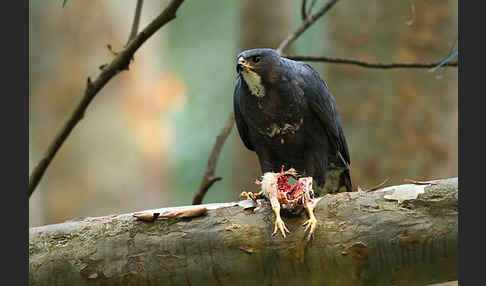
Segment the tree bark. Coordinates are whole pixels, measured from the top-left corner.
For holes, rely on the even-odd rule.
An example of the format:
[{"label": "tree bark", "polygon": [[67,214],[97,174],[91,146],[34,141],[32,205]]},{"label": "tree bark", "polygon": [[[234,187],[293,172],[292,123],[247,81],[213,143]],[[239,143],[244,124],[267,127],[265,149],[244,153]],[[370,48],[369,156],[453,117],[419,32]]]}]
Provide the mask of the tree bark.
[{"label": "tree bark", "polygon": [[317,199],[315,214],[319,223],[313,239],[306,241],[302,223],[308,218],[304,215],[282,215],[291,233],[285,238],[271,235],[274,225],[274,215],[266,201],[255,209],[253,201],[245,201],[161,209],[146,211],[163,215],[169,211],[205,206],[208,210],[206,215],[192,218],[168,218],[149,222],[139,221],[130,214],[116,215],[65,222],[58,224],[29,228],[29,265],[30,285],[281,285],[425,285],[458,279],[458,178],[434,181],[435,185],[408,184],[367,192],[362,191],[329,195]]}]

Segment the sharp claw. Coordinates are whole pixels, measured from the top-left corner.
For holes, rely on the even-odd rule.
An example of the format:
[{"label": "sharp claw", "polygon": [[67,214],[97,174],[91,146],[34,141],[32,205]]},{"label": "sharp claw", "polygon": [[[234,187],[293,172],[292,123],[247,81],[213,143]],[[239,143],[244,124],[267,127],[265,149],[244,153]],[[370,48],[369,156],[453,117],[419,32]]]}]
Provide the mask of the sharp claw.
[{"label": "sharp claw", "polygon": [[282,220],[277,219],[275,222],[274,233],[273,231],[272,236],[275,235],[279,229],[281,233],[284,238],[286,237],[286,236],[285,232],[290,233],[290,232],[287,228],[285,224]]},{"label": "sharp claw", "polygon": [[308,241],[313,237],[313,233],[309,233],[307,237],[307,241]]},{"label": "sharp claw", "polygon": [[311,237],[313,237],[313,234],[316,228],[317,224],[317,220],[313,219],[310,219],[303,223],[303,226],[305,226],[305,232],[309,231],[308,234],[307,240],[310,240]]},{"label": "sharp claw", "polygon": [[285,237],[286,236],[285,233],[286,231],[288,234],[289,231],[284,224],[283,227],[280,229],[283,236]]},{"label": "sharp claw", "polygon": [[305,231],[307,231],[312,225],[313,224],[309,221],[308,221],[304,224],[302,225],[305,226]]}]

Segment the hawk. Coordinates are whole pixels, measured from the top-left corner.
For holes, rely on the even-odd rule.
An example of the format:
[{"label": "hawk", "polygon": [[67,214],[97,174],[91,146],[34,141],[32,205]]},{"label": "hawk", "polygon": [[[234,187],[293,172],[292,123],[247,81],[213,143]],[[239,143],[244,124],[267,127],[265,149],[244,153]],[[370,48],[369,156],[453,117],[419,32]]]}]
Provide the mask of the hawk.
[{"label": "hawk", "polygon": [[304,176],[313,178],[316,197],[327,193],[333,193],[352,190],[349,167],[350,159],[347,142],[341,125],[341,121],[335,101],[327,85],[318,72],[308,64],[281,57],[274,49],[253,49],[244,51],[237,55],[236,69],[238,74],[234,92],[234,110],[236,126],[245,147],[257,154],[262,173],[280,171],[282,165],[292,168]]}]

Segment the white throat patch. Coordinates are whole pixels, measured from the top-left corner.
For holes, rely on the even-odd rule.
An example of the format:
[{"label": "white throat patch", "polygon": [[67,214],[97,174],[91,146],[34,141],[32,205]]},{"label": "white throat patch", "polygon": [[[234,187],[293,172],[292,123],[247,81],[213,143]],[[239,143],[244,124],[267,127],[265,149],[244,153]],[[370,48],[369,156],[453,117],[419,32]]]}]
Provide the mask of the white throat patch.
[{"label": "white throat patch", "polygon": [[261,82],[261,77],[256,73],[252,71],[242,71],[242,76],[250,90],[253,95],[257,97],[264,97],[265,95],[265,90]]}]

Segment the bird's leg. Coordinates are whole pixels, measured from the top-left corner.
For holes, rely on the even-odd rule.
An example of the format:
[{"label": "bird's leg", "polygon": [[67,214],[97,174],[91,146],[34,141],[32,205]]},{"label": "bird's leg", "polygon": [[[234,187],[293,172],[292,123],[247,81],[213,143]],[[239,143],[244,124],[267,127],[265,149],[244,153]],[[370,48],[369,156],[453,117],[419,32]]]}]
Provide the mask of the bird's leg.
[{"label": "bird's leg", "polygon": [[312,200],[306,200],[308,199],[304,200],[304,207],[309,217],[309,219],[305,222],[304,222],[303,226],[305,226],[305,231],[309,231],[307,239],[308,240],[312,237],[314,232],[317,225],[317,221],[314,215],[313,210],[314,209],[313,205]]},{"label": "bird's leg", "polygon": [[274,210],[275,216],[275,225],[274,230],[272,234],[272,236],[276,234],[279,229],[281,233],[284,238],[286,237],[285,232],[290,232],[285,225],[285,224],[281,218],[280,213],[280,204],[277,199],[278,198],[270,198],[270,200],[272,207],[273,212]]}]

